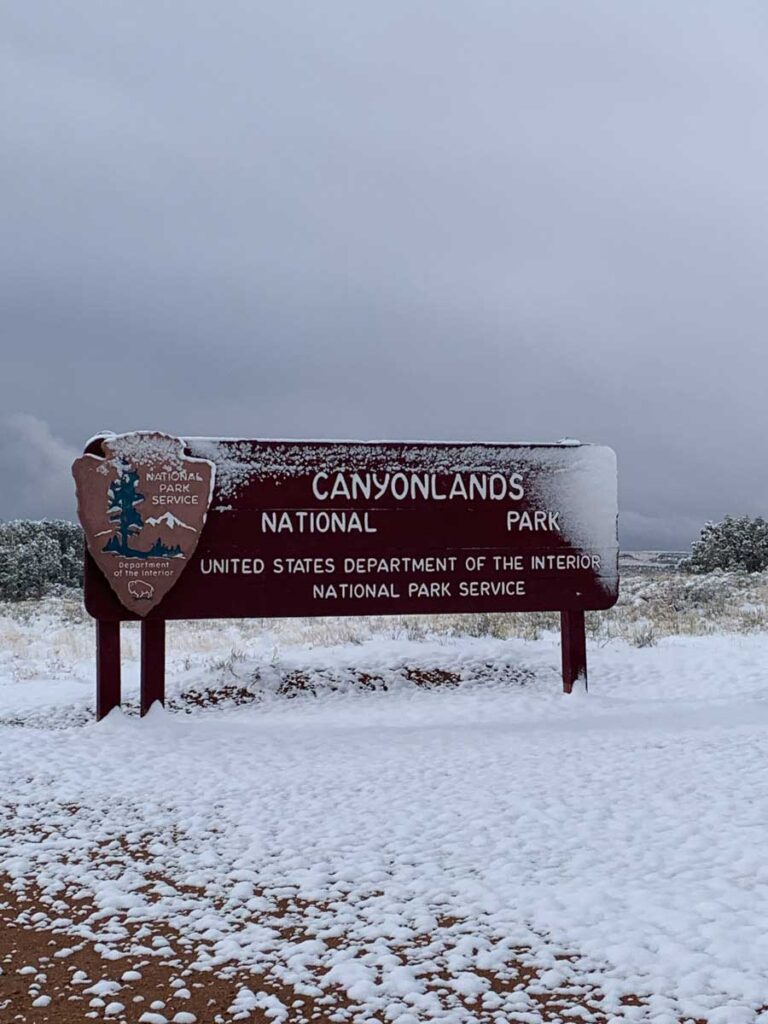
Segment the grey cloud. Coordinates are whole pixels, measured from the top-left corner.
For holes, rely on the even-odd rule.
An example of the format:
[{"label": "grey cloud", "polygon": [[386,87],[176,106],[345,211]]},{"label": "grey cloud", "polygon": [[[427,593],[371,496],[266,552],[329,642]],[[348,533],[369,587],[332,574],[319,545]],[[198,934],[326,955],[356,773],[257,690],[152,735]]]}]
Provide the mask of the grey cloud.
[{"label": "grey cloud", "polygon": [[765,512],[768,490],[758,461],[764,414],[767,208],[763,199],[767,167],[768,12],[760,5],[504,3],[271,4],[185,4],[183,18],[167,5],[12,3],[0,47],[0,124],[5,148],[0,196],[7,245],[0,254],[3,349],[2,407],[32,412],[74,449],[98,427],[155,426],[182,434],[520,439],[576,436],[613,445],[619,454],[623,540],[632,547],[688,546],[694,525],[729,512]]},{"label": "grey cloud", "polygon": [[0,519],[18,517],[41,518],[74,518],[75,504],[71,465],[78,452],[53,434],[46,423],[34,416],[21,413],[5,416],[0,421],[0,478],[4,483],[0,496]]}]

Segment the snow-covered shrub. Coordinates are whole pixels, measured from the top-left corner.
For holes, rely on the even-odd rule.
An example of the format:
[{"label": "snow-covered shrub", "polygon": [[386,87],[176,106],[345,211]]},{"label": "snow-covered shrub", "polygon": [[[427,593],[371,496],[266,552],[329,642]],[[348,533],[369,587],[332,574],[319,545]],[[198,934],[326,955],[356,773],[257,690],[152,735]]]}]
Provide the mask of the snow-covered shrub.
[{"label": "snow-covered shrub", "polygon": [[16,520],[0,523],[0,600],[17,601],[81,587],[83,571],[83,535],[79,526],[71,522],[60,520]]},{"label": "snow-covered shrub", "polygon": [[652,647],[656,645],[656,634],[653,625],[648,622],[641,622],[630,632],[630,642],[634,646],[639,648]]},{"label": "snow-covered shrub", "polygon": [[708,522],[703,528],[699,539],[693,543],[691,556],[684,564],[685,568],[695,572],[710,572],[716,570],[743,570],[749,572],[759,572],[768,567],[768,521],[760,517],[753,518],[746,516],[737,518],[728,515],[721,523]]}]

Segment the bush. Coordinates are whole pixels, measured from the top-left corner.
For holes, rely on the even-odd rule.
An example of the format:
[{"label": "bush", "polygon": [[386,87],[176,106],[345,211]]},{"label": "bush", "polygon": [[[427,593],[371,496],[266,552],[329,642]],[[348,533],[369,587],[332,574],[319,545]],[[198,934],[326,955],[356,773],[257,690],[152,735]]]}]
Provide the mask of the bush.
[{"label": "bush", "polygon": [[728,516],[720,523],[707,523],[703,528],[699,539],[693,543],[691,556],[683,566],[695,572],[709,572],[715,570],[744,570],[748,572],[759,572],[768,567],[768,522],[761,517],[753,518],[746,516],[738,518]]},{"label": "bush", "polygon": [[82,587],[83,573],[83,537],[81,528],[77,524],[61,520],[43,520],[39,521],[17,520],[0,524],[0,600],[17,601]]}]

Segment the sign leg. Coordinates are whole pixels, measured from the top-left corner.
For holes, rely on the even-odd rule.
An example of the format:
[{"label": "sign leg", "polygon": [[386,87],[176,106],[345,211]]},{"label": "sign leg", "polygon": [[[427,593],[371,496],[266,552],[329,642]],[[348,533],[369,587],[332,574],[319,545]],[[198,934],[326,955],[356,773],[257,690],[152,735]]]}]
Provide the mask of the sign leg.
[{"label": "sign leg", "polygon": [[165,702],[165,620],[141,620],[141,655],[140,678],[141,693],[140,702],[140,712],[143,717],[155,701]]},{"label": "sign leg", "polygon": [[119,621],[96,620],[96,653],[97,669],[96,714],[97,721],[102,720],[115,707],[120,706],[121,700],[120,625]]},{"label": "sign leg", "polygon": [[575,682],[579,679],[583,679],[584,689],[587,690],[587,668],[585,619],[583,610],[570,610],[561,612],[561,639],[562,661],[563,691],[571,694]]}]

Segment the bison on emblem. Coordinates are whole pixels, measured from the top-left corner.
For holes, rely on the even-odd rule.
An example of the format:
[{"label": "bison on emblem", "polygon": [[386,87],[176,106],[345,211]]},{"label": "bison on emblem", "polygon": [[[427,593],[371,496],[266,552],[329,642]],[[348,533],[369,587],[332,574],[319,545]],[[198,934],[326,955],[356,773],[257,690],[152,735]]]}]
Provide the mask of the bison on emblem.
[{"label": "bison on emblem", "polygon": [[137,600],[151,600],[154,594],[154,586],[150,583],[140,580],[130,580],[127,588],[130,595]]}]

